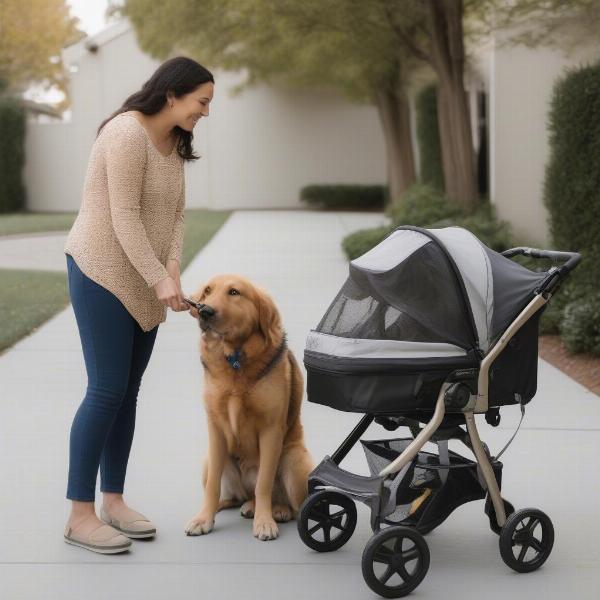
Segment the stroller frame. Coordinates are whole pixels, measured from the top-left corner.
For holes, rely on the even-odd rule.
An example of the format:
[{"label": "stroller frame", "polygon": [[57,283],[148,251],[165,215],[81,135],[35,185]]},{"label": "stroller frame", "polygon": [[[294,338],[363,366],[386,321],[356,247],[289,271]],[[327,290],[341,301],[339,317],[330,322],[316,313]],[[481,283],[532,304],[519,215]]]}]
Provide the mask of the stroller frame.
[{"label": "stroller frame", "polygon": [[[486,452],[480,438],[473,413],[486,413],[489,407],[488,402],[489,370],[493,362],[510,340],[532,315],[548,302],[548,298],[541,293],[535,296],[513,322],[488,353],[482,361],[478,378],[477,395],[463,410],[472,449],[482,473],[495,510],[498,525],[503,526],[506,521],[506,516],[498,485],[490,463],[489,456]],[[430,439],[441,423],[445,413],[445,398],[449,385],[445,383],[440,390],[432,419],[398,458],[381,471],[379,475],[383,476],[397,472],[410,462]]]},{"label": "stroller frame", "polygon": [[[441,471],[462,465],[449,464],[447,444],[449,439],[460,439],[474,454],[478,480],[487,499],[486,508],[492,529],[500,535],[500,549],[503,560],[513,569],[521,572],[533,570],[541,566],[550,553],[554,536],[551,520],[538,509],[525,509],[515,512],[513,507],[502,498],[499,485],[502,463],[492,456],[480,437],[474,416],[489,411],[489,371],[494,361],[523,325],[546,304],[562,281],[581,259],[578,253],[547,251],[521,247],[502,252],[507,258],[518,254],[567,261],[560,267],[552,267],[532,298],[481,360],[477,374],[465,373],[466,377],[456,373],[441,385],[431,419],[426,423],[421,419],[415,421],[406,417],[377,417],[372,414],[366,414],[331,456],[326,456],[309,476],[309,496],[303,506],[298,523],[299,535],[308,546],[320,551],[335,550],[345,543],[352,534],[356,521],[356,508],[344,503],[343,496],[369,505],[371,512],[371,527],[374,533],[363,555],[363,574],[368,585],[376,592],[386,597],[402,597],[417,587],[426,574],[429,564],[429,553],[426,543],[416,528],[403,524],[381,529],[381,522],[396,509],[396,493],[411,465],[427,442],[438,443],[440,461],[437,467]],[[371,477],[355,474],[340,468],[340,464],[374,420],[390,430],[404,425],[410,428],[413,438],[397,457]],[[372,562],[386,562],[377,558],[384,543],[375,543],[378,536],[382,539],[395,536],[411,539],[415,546],[410,552],[421,553],[415,573],[397,571],[406,574],[403,585],[389,588],[373,575]],[[326,501],[328,493],[341,500],[332,504],[344,507],[354,524],[346,522],[346,529],[336,544],[311,543],[307,520],[314,514],[315,500],[319,493]],[[525,534],[518,527],[528,518],[532,540],[534,528],[540,523],[545,527],[539,560],[523,562],[526,549],[518,560],[514,559],[513,548]],[[465,382],[477,377],[476,393]],[[441,523],[456,506],[424,532],[425,533]],[[455,417],[453,424],[444,428],[445,416]],[[455,424],[461,413],[467,430]],[[459,504],[476,498],[472,495],[466,499],[459,499]],[[487,505],[491,501],[490,513]]]}]

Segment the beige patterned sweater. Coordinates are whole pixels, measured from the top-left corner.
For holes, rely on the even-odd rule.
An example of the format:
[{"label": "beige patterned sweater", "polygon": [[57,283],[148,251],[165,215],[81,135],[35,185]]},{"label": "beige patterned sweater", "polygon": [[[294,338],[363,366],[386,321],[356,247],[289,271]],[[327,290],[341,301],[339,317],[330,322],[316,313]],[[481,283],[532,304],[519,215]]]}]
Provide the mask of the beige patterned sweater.
[{"label": "beige patterned sweater", "polygon": [[166,320],[166,308],[158,299],[152,286],[168,276],[165,266],[169,258],[181,259],[184,230],[185,185],[183,160],[175,148],[167,157],[155,147],[143,124],[128,110],[116,116],[104,126],[92,147],[84,183],[81,207],[66,241],[64,252],[71,255],[84,274],[113,293],[146,332]]}]

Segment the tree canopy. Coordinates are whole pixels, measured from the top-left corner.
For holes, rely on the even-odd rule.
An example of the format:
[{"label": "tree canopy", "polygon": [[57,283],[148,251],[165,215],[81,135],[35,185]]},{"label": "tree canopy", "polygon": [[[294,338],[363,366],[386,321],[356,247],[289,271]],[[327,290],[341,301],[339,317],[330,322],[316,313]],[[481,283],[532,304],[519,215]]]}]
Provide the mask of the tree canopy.
[{"label": "tree canopy", "polygon": [[68,6],[65,0],[29,0],[25,2],[17,0],[1,0],[0,5],[0,79],[6,93],[17,94],[23,91],[33,84],[40,84],[47,89],[56,85],[67,97],[67,84],[68,74],[64,72],[61,56],[62,48],[77,41],[86,35],[77,28],[77,18],[70,15]]}]

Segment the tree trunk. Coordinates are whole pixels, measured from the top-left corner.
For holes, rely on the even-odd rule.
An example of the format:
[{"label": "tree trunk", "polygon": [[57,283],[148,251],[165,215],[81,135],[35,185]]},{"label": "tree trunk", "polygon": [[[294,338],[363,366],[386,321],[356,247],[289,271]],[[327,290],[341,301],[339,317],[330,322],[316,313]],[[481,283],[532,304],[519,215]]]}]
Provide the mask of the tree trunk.
[{"label": "tree trunk", "polygon": [[389,195],[389,203],[392,204],[397,201],[403,192],[415,182],[415,165],[410,126],[410,116],[408,99],[404,91],[384,90],[377,90],[375,94],[375,101],[383,130],[386,147]]},{"label": "tree trunk", "polygon": [[478,200],[475,161],[468,102],[464,86],[464,64],[465,60],[462,29],[463,7],[463,0],[428,0],[432,48],[432,64],[439,78],[438,97],[438,113],[442,159],[447,195],[461,204],[467,212],[471,212],[476,208]]}]

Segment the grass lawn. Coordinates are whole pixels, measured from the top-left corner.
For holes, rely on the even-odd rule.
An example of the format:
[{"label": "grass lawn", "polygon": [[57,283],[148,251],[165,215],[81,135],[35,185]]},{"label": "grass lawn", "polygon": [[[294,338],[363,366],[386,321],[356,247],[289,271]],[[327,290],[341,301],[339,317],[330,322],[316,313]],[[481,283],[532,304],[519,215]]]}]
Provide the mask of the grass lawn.
[{"label": "grass lawn", "polygon": [[225,222],[231,213],[230,211],[214,211],[198,209],[185,210],[185,225],[184,246],[181,261],[181,272],[183,272],[193,258],[209,241]]},{"label": "grass lawn", "polygon": [[69,231],[77,215],[77,212],[57,213],[48,213],[20,212],[18,213],[0,214],[0,236],[7,235],[39,232],[56,231]]},{"label": "grass lawn", "polygon": [[[39,326],[68,305],[69,301],[67,274],[32,270],[0,269],[0,354],[19,340],[36,330]],[[181,268],[182,272],[197,253],[211,238],[231,214],[227,211],[213,211],[198,209],[185,210],[186,225]],[[69,230],[77,214],[66,214],[54,215],[46,214],[25,213],[21,214],[0,215],[0,235],[46,231]]]},{"label": "grass lawn", "polygon": [[1,317],[0,338],[0,353],[33,331],[39,326],[65,307],[69,302],[66,274],[33,270],[0,269],[0,313]]}]

